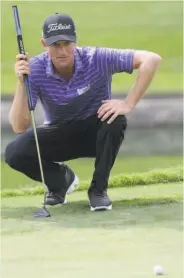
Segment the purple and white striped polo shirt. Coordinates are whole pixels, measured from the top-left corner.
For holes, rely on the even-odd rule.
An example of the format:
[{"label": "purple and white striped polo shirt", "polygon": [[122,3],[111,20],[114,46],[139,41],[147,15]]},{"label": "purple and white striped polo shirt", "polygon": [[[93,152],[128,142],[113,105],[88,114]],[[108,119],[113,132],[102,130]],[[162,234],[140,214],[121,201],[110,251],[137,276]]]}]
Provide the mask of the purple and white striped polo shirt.
[{"label": "purple and white striped polo shirt", "polygon": [[30,85],[34,108],[39,98],[43,107],[44,113],[44,123],[47,124],[68,123],[74,121],[85,119],[97,113],[97,111],[101,105],[103,100],[111,98],[111,89],[112,75],[116,73],[123,72],[132,73],[133,69],[133,60],[134,50],[115,49],[96,47],[77,47],[75,50],[75,72],[73,76],[68,82],[55,73],[53,67],[52,62],[47,52],[38,55],[32,58],[30,62],[30,68],[31,72],[30,77]]}]

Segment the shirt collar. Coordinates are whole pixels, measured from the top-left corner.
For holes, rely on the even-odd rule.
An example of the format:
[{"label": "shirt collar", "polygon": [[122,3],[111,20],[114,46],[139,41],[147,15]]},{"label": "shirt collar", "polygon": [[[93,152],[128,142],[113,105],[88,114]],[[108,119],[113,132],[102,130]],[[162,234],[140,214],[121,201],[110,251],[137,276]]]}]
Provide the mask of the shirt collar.
[{"label": "shirt collar", "polygon": [[[75,74],[79,72],[84,72],[85,69],[84,68],[80,54],[78,48],[76,48],[75,51],[74,55],[75,59]],[[55,73],[52,61],[50,57],[47,52],[48,58],[46,66],[46,74],[47,76],[51,76],[57,79],[63,79],[56,73]]]},{"label": "shirt collar", "polygon": [[76,48],[75,51],[75,67],[77,72],[84,72],[85,70],[84,66],[80,52],[78,48]]}]

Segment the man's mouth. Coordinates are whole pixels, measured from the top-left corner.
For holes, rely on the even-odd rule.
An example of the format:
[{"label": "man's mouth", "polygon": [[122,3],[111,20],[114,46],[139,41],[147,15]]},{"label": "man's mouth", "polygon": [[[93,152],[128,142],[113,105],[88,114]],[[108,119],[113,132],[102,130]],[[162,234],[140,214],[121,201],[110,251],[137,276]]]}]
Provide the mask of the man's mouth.
[{"label": "man's mouth", "polygon": [[67,58],[67,56],[60,56],[56,58],[59,60],[63,60]]}]

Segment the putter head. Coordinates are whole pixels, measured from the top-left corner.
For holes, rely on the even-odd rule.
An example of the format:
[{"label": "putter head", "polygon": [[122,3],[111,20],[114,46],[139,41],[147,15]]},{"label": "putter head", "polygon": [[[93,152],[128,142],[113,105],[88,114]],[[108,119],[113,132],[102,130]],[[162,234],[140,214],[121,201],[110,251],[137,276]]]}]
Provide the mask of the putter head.
[{"label": "putter head", "polygon": [[43,207],[41,208],[40,208],[38,212],[34,213],[34,217],[44,218],[45,217],[50,217],[51,216],[48,210],[44,207]]}]

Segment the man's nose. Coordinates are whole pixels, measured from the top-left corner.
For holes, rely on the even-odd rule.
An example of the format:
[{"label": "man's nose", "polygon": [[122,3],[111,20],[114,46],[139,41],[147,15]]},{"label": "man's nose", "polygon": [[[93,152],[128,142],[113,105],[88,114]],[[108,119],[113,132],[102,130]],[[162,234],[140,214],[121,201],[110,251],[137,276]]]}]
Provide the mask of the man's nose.
[{"label": "man's nose", "polygon": [[58,51],[59,51],[60,54],[65,55],[66,53],[66,47],[64,46],[60,46]]}]

